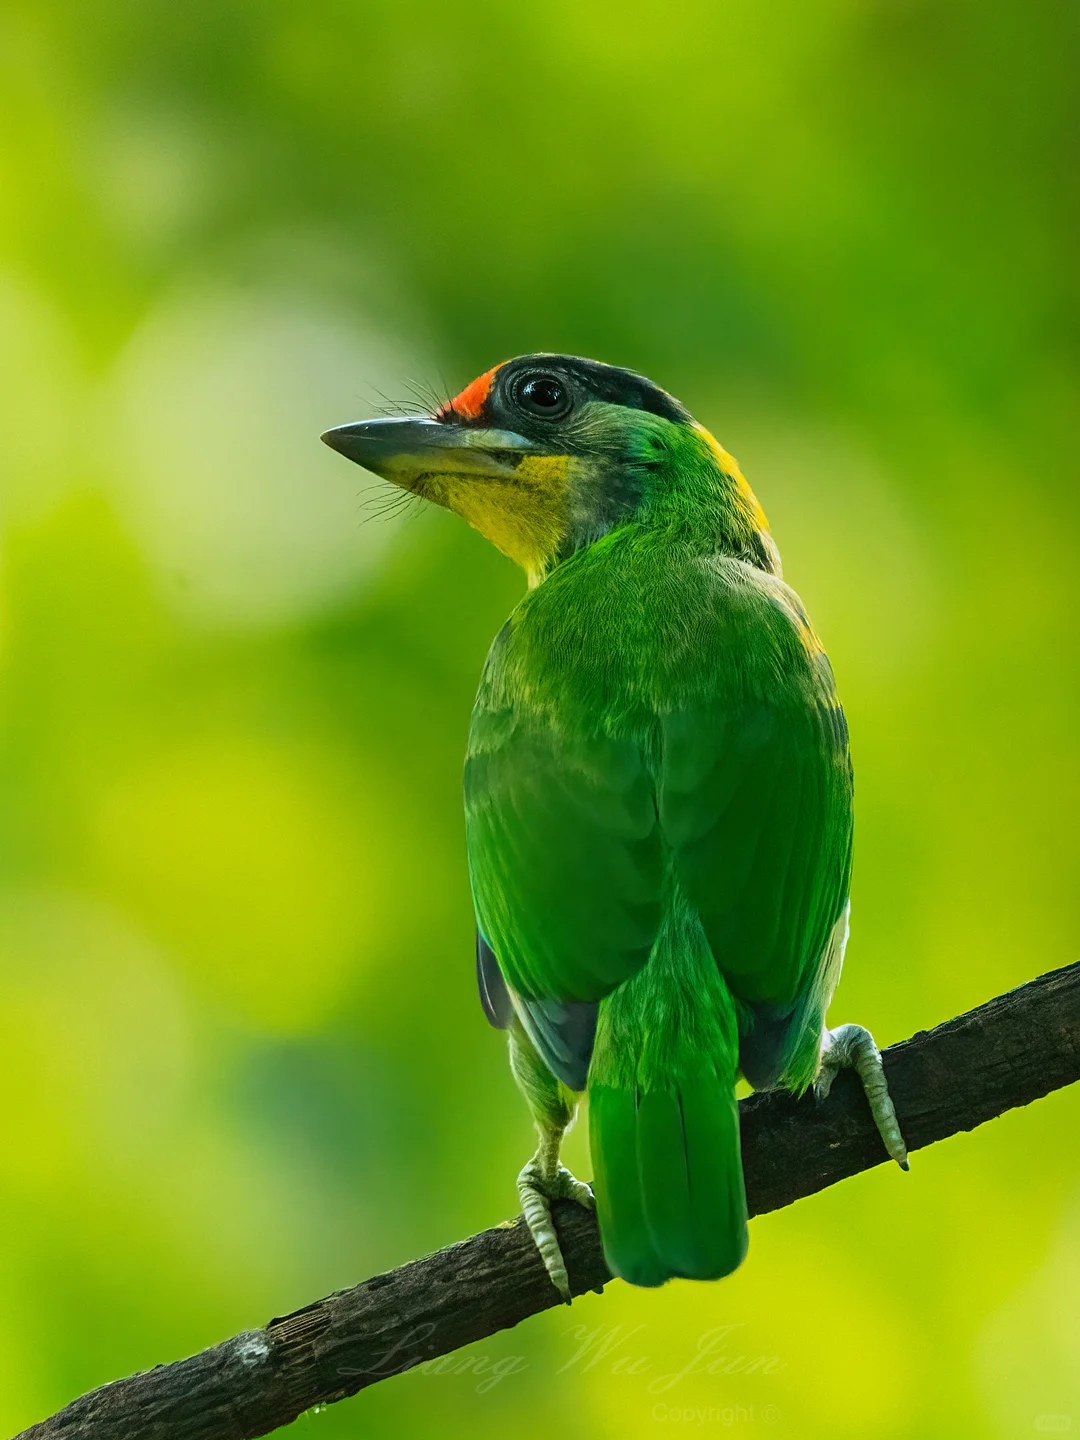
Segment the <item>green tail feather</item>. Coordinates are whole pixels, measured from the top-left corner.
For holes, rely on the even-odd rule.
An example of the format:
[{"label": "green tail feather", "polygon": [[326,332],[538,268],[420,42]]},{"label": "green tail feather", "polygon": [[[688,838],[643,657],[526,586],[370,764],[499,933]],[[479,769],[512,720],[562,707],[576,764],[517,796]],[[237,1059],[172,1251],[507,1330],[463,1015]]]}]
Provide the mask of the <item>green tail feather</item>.
[{"label": "green tail feather", "polygon": [[735,1086],[738,1041],[733,1002],[695,923],[671,926],[661,938],[646,968],[603,1002],[589,1084],[590,1136],[598,1217],[607,1262],[613,1273],[635,1285],[656,1286],[675,1276],[717,1280],[737,1268],[747,1249],[747,1220]]},{"label": "green tail feather", "polygon": [[733,1272],[744,1258],[747,1246],[747,1220],[733,1084],[713,1075],[669,1091],[634,1092],[600,1087],[590,1089],[590,1134],[598,1215],[606,1260],[612,1273],[637,1286],[658,1286],[673,1277],[714,1280]]}]

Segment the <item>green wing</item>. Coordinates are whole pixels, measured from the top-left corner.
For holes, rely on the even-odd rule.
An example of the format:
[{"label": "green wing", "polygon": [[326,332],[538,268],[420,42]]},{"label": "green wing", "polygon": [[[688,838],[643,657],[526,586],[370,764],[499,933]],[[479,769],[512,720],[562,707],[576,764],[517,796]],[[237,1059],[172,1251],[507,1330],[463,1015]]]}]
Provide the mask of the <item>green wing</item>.
[{"label": "green wing", "polygon": [[505,980],[520,996],[595,1003],[645,964],[659,926],[665,867],[652,781],[636,743],[564,727],[534,713],[523,703],[497,712],[478,706],[474,713],[465,778],[468,855],[479,929],[495,954]]},{"label": "green wing", "polygon": [[735,993],[746,1000],[786,1004],[799,992],[808,968],[816,963],[845,904],[850,865],[851,779],[840,707],[782,705],[759,700],[722,713],[686,710],[665,718],[659,813],[664,834],[674,850],[683,891],[698,911],[717,962]]},{"label": "green wing", "polygon": [[851,870],[852,786],[846,727],[824,656],[819,656],[817,695],[797,701],[755,699],[721,711],[696,706],[665,717],[659,811],[663,833],[673,849],[680,886],[700,917],[709,945],[731,992],[747,1007],[739,1058],[743,1073],[757,1086],[772,1085],[786,1073],[799,1085],[806,1083],[805,1067],[816,1063],[817,1037],[842,955],[844,937],[833,939],[845,916]]}]

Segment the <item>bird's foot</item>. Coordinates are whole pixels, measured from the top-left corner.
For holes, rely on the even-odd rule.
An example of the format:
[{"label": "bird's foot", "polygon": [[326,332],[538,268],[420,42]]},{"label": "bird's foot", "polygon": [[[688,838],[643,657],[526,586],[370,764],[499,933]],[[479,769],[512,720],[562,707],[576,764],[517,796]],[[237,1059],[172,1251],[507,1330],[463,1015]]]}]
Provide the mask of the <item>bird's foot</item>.
[{"label": "bird's foot", "polygon": [[875,1122],[887,1152],[905,1171],[909,1169],[906,1144],[901,1133],[883,1069],[880,1052],[869,1031],[860,1025],[844,1024],[833,1030],[824,1030],[819,1072],[813,1088],[818,1099],[824,1099],[828,1094],[837,1073],[844,1068],[853,1068],[861,1080]]},{"label": "bird's foot", "polygon": [[590,1210],[594,1209],[594,1198],[591,1186],[576,1179],[566,1167],[559,1164],[553,1170],[544,1166],[542,1152],[538,1152],[521,1171],[517,1179],[517,1187],[525,1219],[552,1282],[566,1304],[572,1303],[568,1275],[552,1219],[551,1202],[559,1198],[571,1199]]}]

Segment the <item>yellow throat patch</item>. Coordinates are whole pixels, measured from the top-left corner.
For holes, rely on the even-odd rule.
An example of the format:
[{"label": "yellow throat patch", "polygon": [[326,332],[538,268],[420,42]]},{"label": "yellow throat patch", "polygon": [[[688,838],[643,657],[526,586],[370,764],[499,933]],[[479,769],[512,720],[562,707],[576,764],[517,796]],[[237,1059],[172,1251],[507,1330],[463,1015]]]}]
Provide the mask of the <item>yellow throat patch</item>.
[{"label": "yellow throat patch", "polygon": [[423,494],[457,513],[501,551],[533,576],[557,550],[566,530],[566,491],[571,458],[564,456],[526,456],[506,480],[451,472],[425,478]]}]

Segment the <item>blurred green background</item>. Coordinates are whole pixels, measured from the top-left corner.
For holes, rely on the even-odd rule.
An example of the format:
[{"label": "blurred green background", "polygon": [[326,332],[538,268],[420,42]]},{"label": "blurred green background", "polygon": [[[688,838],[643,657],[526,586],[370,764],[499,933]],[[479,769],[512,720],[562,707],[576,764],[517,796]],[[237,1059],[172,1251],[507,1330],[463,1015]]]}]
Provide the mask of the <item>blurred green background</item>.
[{"label": "blurred green background", "polygon": [[[516,570],[449,514],[381,515],[386,493],[317,442],[322,428],[459,386],[498,360],[529,349],[568,350],[639,368],[681,397],[741,460],[834,662],[853,732],[858,808],[853,941],[832,1020],[859,1019],[887,1044],[1078,956],[1078,700],[1078,12],[1071,0],[704,0],[540,5],[192,0],[182,6],[4,0],[0,23],[0,1427],[8,1435],[103,1381],[189,1352],[506,1217],[531,1139],[526,1115],[476,998],[459,792],[467,716],[486,645],[523,588]],[[593,1296],[474,1348],[473,1370],[412,1373],[295,1425],[310,1436],[652,1436],[683,1427],[807,1437],[1023,1436],[1062,1414],[1080,1428],[1080,1092],[1072,1090],[916,1156],[910,1178],[885,1167],[753,1224],[750,1260],[730,1282]],[[771,1356],[768,1375],[700,1374],[700,1337],[721,1329],[728,1358]],[[569,1158],[590,1174],[580,1130]]]}]

